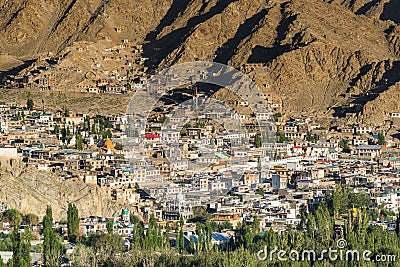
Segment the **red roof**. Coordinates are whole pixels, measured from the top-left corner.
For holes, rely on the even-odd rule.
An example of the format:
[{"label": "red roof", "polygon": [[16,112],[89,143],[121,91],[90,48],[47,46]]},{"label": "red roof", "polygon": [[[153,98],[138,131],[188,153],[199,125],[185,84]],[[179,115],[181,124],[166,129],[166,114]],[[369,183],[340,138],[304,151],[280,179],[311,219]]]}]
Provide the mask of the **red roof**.
[{"label": "red roof", "polygon": [[294,146],[294,149],[300,149],[304,147],[301,146]]},{"label": "red roof", "polygon": [[147,139],[150,139],[161,138],[159,135],[150,133],[143,136],[143,137]]}]

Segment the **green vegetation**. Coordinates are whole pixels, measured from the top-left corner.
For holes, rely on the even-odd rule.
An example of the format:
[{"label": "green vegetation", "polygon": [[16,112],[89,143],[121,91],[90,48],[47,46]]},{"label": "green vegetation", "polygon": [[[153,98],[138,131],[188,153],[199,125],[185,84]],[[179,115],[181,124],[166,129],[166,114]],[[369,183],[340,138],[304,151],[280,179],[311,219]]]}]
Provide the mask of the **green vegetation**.
[{"label": "green vegetation", "polygon": [[77,240],[79,233],[79,224],[80,220],[79,217],[78,210],[75,204],[71,203],[68,204],[67,217],[68,236],[68,240],[71,242],[75,243]]},{"label": "green vegetation", "polygon": [[378,133],[378,135],[377,139],[378,145],[385,145],[386,143],[384,134],[380,133]]},{"label": "green vegetation", "polygon": [[21,224],[23,215],[17,210],[15,209],[7,209],[3,214],[3,220],[10,223],[11,226],[16,227],[14,226],[18,226]]},{"label": "green vegetation", "polygon": [[254,192],[257,194],[262,195],[260,196],[264,197],[264,190],[261,188],[256,188],[258,189]]},{"label": "green vegetation", "polygon": [[315,142],[319,140],[319,136],[316,134],[312,134],[308,131],[307,130],[306,136],[306,140],[309,142]]},{"label": "green vegetation", "polygon": [[198,207],[194,207],[193,210],[194,215],[193,216],[189,221],[190,222],[196,223],[197,222],[205,223],[207,221],[211,219],[211,215],[207,212],[205,208],[200,206],[196,206]]},{"label": "green vegetation", "polygon": [[5,238],[0,240],[0,251],[12,251],[13,249],[13,242],[11,238],[11,236],[10,238],[9,236]]},{"label": "green vegetation", "polygon": [[256,148],[258,148],[262,147],[262,142],[261,135],[258,133],[257,133],[254,138],[254,143]]},{"label": "green vegetation", "polygon": [[122,150],[123,149],[123,145],[121,143],[117,142],[116,141],[114,148],[117,150]]},{"label": "green vegetation", "polygon": [[365,209],[369,207],[371,203],[370,196],[365,193],[356,193],[347,185],[341,185],[331,194],[327,195],[325,203],[331,212],[331,214],[337,216],[340,214],[348,212],[349,209],[354,208],[358,208]]},{"label": "green vegetation", "polygon": [[26,104],[28,110],[32,111],[34,108],[34,101],[30,98],[28,98]]},{"label": "green vegetation", "polygon": [[279,111],[278,113],[273,114],[274,121],[277,122],[278,120],[278,118],[282,117],[282,115]]},{"label": "green vegetation", "polygon": [[140,221],[139,217],[136,215],[132,213],[130,213],[130,222],[135,225],[137,225]]},{"label": "green vegetation", "polygon": [[79,150],[82,150],[83,148],[83,139],[81,134],[76,134],[75,136],[76,142],[76,146],[75,148]]},{"label": "green vegetation", "polygon": [[102,136],[105,140],[105,138],[110,138],[111,140],[112,136],[112,133],[110,129],[108,129],[102,132]]},{"label": "green vegetation", "polygon": [[61,237],[56,234],[52,229],[53,223],[52,210],[49,205],[46,210],[46,214],[43,219],[43,224],[44,240],[43,244],[44,264],[45,266],[54,267],[61,266],[61,258],[63,254],[63,247],[61,242]]},{"label": "green vegetation", "polygon": [[29,266],[31,265],[30,248],[30,241],[32,240],[32,236],[28,228],[27,227],[23,233],[19,233],[17,228],[15,227],[14,231],[13,231],[11,236],[12,244],[13,257],[12,258],[13,266],[17,266],[22,267]]},{"label": "green vegetation", "polygon": [[286,137],[284,131],[278,130],[277,133],[277,141],[278,143],[282,143],[290,141],[290,139]]},{"label": "green vegetation", "polygon": [[345,153],[350,153],[351,151],[349,144],[349,140],[345,139],[343,139],[339,142],[339,146],[343,149],[341,150]]},{"label": "green vegetation", "polygon": [[62,130],[61,128],[61,135],[62,133],[61,139],[63,143],[67,143],[68,144],[72,138],[72,135],[71,135],[69,127],[66,128],[65,125]]},{"label": "green vegetation", "polygon": [[[275,249],[283,250],[288,253],[293,250],[301,251],[314,250],[318,259],[324,249],[337,249],[337,239],[345,239],[347,243],[346,250],[371,251],[371,259],[378,254],[400,256],[400,216],[396,216],[396,231],[388,231],[379,226],[369,225],[370,220],[380,218],[384,219],[399,215],[384,209],[383,205],[374,209],[370,208],[371,201],[366,193],[355,193],[353,189],[346,185],[338,185],[335,191],[327,193],[326,198],[310,207],[311,212],[301,212],[301,220],[296,229],[291,228],[279,233],[269,230],[265,232],[260,231],[260,222],[257,214],[248,217],[234,229],[230,222],[217,223],[210,220],[210,216],[203,207],[195,207],[196,219],[195,233],[199,236],[196,241],[193,236],[186,239],[184,235],[184,221],[182,217],[172,225],[176,237],[175,248],[170,248],[171,225],[168,221],[163,232],[162,226],[158,224],[154,215],[150,216],[147,227],[137,216],[131,215],[130,219],[134,225],[132,243],[128,250],[121,237],[111,231],[112,221],[107,224],[108,234],[95,234],[79,237],[76,230],[78,211],[75,205],[69,203],[67,215],[69,237],[76,240],[77,245],[71,258],[73,266],[233,266],[324,266],[328,267],[332,266],[398,266],[396,262],[386,262],[382,265],[366,261],[361,257],[359,261],[347,261],[339,259],[331,262],[326,256],[324,260],[280,261],[276,255],[261,262],[257,257],[258,252],[265,249],[269,252]],[[60,238],[52,229],[52,212],[49,206],[43,219],[44,235],[43,252],[46,266],[60,266],[63,249]],[[14,255],[10,266],[29,266],[31,261],[29,256],[31,235],[28,229],[23,233],[14,232],[11,236],[2,240],[0,249],[13,250]],[[211,234],[224,229],[233,230],[235,237],[222,247],[211,244]],[[14,210],[5,213],[2,219],[17,218],[20,213]],[[335,229],[335,222],[339,218],[344,224],[341,229]],[[35,222],[34,216],[30,216],[30,221]]]},{"label": "green vegetation", "polygon": [[108,221],[106,225],[107,233],[111,234],[115,231],[113,231],[114,225],[113,227],[114,223],[113,221]]},{"label": "green vegetation", "polygon": [[58,124],[57,123],[54,127],[53,131],[51,132],[54,134],[58,135],[60,132],[60,128]]}]

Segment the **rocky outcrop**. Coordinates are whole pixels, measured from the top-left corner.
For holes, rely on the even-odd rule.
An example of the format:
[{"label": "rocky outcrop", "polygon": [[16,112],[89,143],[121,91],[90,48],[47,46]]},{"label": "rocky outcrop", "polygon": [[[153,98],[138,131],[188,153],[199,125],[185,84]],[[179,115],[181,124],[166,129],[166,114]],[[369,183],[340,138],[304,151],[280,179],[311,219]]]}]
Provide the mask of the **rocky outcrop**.
[{"label": "rocky outcrop", "polygon": [[104,193],[100,187],[86,184],[80,181],[62,179],[52,173],[38,170],[30,167],[17,159],[12,159],[0,158],[0,202],[6,203],[9,207],[18,209],[24,213],[33,213],[39,215],[40,217],[44,216],[47,205],[52,206],[53,211],[53,215],[56,220],[66,218],[68,203],[75,203],[79,210],[80,216],[85,216],[94,215],[111,217],[115,212],[119,212],[122,206],[116,204]]},{"label": "rocky outcrop", "polygon": [[57,52],[70,45],[75,41],[84,40],[93,41],[110,37],[115,43],[123,38],[142,40],[146,34],[152,30],[166,13],[172,1],[156,1],[148,0],[140,1],[110,0],[16,0],[14,1],[3,1],[0,7],[0,39],[3,45],[3,53],[20,56],[34,56],[38,53],[45,52]]}]

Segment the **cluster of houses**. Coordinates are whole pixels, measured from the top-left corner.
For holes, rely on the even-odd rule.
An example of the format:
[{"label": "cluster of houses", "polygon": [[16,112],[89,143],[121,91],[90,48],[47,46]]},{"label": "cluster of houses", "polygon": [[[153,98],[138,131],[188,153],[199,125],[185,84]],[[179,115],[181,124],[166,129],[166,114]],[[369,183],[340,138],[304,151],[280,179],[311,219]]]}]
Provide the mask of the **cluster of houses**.
[{"label": "cluster of houses", "polygon": [[[348,184],[357,192],[366,192],[375,206],[397,213],[400,203],[400,170],[399,141],[395,134],[400,116],[395,111],[390,120],[378,127],[363,125],[331,125],[327,127],[308,117],[287,118],[279,113],[280,103],[268,101],[253,103],[239,100],[232,104],[245,109],[252,103],[256,114],[239,114],[225,108],[211,107],[194,90],[192,102],[158,106],[158,115],[144,119],[141,111],[138,120],[132,120],[133,114],[100,115],[72,114],[67,110],[50,111],[38,108],[28,108],[9,101],[0,103],[0,156],[17,158],[38,169],[53,172],[65,179],[77,179],[101,188],[115,201],[128,206],[146,222],[153,214],[160,225],[165,225],[167,221],[178,222],[182,217],[186,222],[197,215],[198,208],[203,207],[211,216],[210,220],[222,225],[251,224],[257,215],[261,231],[283,231],[299,223],[302,213],[313,208],[316,203],[339,184]],[[107,223],[113,220],[113,231],[123,236],[129,247],[134,226],[131,222],[129,211],[124,210],[120,217],[106,218],[93,216],[81,219],[81,233],[107,232]],[[179,86],[182,82],[176,73],[166,75],[147,87],[142,78],[132,84],[132,88],[142,89],[155,98],[164,93],[166,88]],[[125,89],[112,81],[125,82],[124,76],[113,74],[111,78],[95,80],[93,85],[81,85],[83,89],[93,93],[102,92],[123,93]],[[213,243],[221,245],[232,237],[232,231],[225,231],[213,234]],[[124,47],[108,49],[101,60],[114,59],[121,49],[132,48],[127,40]],[[185,223],[185,238],[195,237],[193,224]],[[152,106],[144,101],[136,101],[133,108],[140,110],[141,104],[147,113]],[[207,73],[196,72],[188,80],[204,79]],[[258,128],[250,124],[254,118],[259,122]],[[266,100],[271,96],[263,95]],[[140,60],[134,64],[142,64]]]},{"label": "cluster of houses", "polygon": [[[180,105],[173,114],[166,114],[174,121],[167,123],[153,122],[134,136],[128,137],[127,130],[129,126],[127,115],[101,116],[90,116],[86,114],[68,114],[64,111],[29,110],[12,102],[2,102],[0,121],[0,156],[16,157],[39,169],[54,172],[66,179],[74,178],[101,187],[114,201],[131,205],[146,218],[155,213],[158,222],[192,218],[195,207],[208,205],[213,212],[213,220],[218,222],[229,221],[235,226],[256,214],[260,217],[261,229],[282,229],[299,221],[301,211],[306,209],[326,192],[334,189],[337,183],[345,183],[366,190],[377,205],[384,203],[387,209],[397,211],[399,201],[397,187],[400,177],[397,143],[376,144],[374,129],[357,126],[324,130],[318,125],[305,118],[278,123],[276,127],[288,137],[285,143],[262,143],[260,147],[255,145],[256,132],[218,131],[212,125],[202,124],[198,121],[207,121],[209,114],[201,114],[196,122],[186,123],[184,127],[175,127],[186,121],[191,106]],[[349,143],[353,150],[345,154],[340,141],[346,137],[351,140],[364,136],[369,141],[365,144]],[[288,136],[295,131],[305,131],[304,137]],[[222,111],[213,111],[220,116],[232,116]]]},{"label": "cluster of houses", "polygon": [[[28,70],[23,71],[17,75],[7,75],[0,83],[0,87],[12,89],[24,89],[30,91],[60,91],[60,87],[65,86],[59,79],[61,73],[75,79],[74,77],[85,77],[77,82],[75,91],[79,92],[90,93],[126,94],[130,90],[134,90],[141,87],[146,80],[146,73],[147,69],[144,65],[146,58],[142,57],[142,46],[140,45],[131,43],[128,39],[123,39],[119,44],[113,45],[106,40],[97,44],[86,42],[76,42],[59,56],[56,57],[51,53],[39,59],[34,62],[30,62],[31,66]],[[77,61],[71,57],[81,58]]]}]

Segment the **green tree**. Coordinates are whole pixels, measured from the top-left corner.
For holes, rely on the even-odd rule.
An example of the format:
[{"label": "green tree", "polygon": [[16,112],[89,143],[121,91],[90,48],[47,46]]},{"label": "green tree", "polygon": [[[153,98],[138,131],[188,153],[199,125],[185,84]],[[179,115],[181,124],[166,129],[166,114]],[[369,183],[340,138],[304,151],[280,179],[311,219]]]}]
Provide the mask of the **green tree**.
[{"label": "green tree", "polygon": [[343,149],[341,150],[345,153],[350,153],[351,151],[349,144],[349,140],[345,139],[343,139],[339,142],[339,146]]},{"label": "green tree", "polygon": [[204,244],[204,230],[203,225],[199,222],[197,222],[196,225],[196,232],[198,236],[197,251],[201,252],[203,250]]},{"label": "green tree", "polygon": [[11,251],[13,250],[13,246],[11,236],[9,236],[3,239],[0,239],[0,251]]},{"label": "green tree", "polygon": [[49,205],[46,210],[46,214],[43,219],[44,237],[43,247],[44,261],[44,266],[53,267],[61,266],[62,249],[63,250],[61,241],[58,235],[54,233],[52,227],[53,223],[52,210]]},{"label": "green tree", "polygon": [[32,111],[34,107],[34,101],[32,99],[28,98],[26,104],[28,110]]},{"label": "green tree", "polygon": [[206,211],[206,209],[202,206],[195,206],[193,209],[193,217],[189,219],[189,222],[193,222],[194,223],[199,222],[204,223],[209,220],[211,219],[212,215]]},{"label": "green tree", "polygon": [[261,135],[258,133],[257,133],[254,138],[255,147],[258,148],[260,148],[262,145]]},{"label": "green tree", "polygon": [[378,137],[377,141],[378,139],[378,144],[380,145],[384,145],[386,144],[385,137],[383,133],[378,133]]},{"label": "green tree", "polygon": [[257,214],[256,213],[253,217],[252,228],[253,233],[256,235],[260,233],[260,224],[259,219]]},{"label": "green tree", "polygon": [[79,267],[80,266],[96,266],[96,257],[93,248],[91,247],[86,246],[82,244],[76,244],[78,245],[74,248],[73,259],[73,266]]},{"label": "green tree", "polygon": [[22,220],[22,215],[18,210],[14,209],[9,209],[3,212],[3,220],[4,220],[10,223],[12,227],[18,226],[21,224]]},{"label": "green tree", "polygon": [[117,255],[123,252],[125,247],[123,241],[122,237],[116,234],[103,234],[96,238],[94,245],[94,249],[99,266],[115,266],[114,262],[115,262]]},{"label": "green tree", "polygon": [[397,214],[396,221],[396,227],[395,231],[397,235],[398,238],[400,238],[400,209]]},{"label": "green tree", "polygon": [[284,131],[278,130],[277,133],[277,142],[279,143],[283,143],[288,141],[290,139],[286,138]]},{"label": "green tree", "polygon": [[262,195],[260,196],[264,197],[264,190],[263,189],[259,187],[260,188],[256,188],[258,189],[254,192],[257,194]]},{"label": "green tree", "polygon": [[121,144],[122,143],[116,142],[115,146],[114,146],[116,150],[122,150],[123,149],[123,145]]},{"label": "green tree", "polygon": [[63,105],[62,110],[65,117],[69,117],[70,115],[69,107],[68,109],[65,105],[64,107]]},{"label": "green tree", "polygon": [[231,222],[227,221],[222,222],[219,226],[219,231],[227,229],[229,230],[233,230],[233,226]]},{"label": "green tree", "polygon": [[32,238],[32,236],[28,227],[27,226],[24,233],[19,233],[17,227],[15,227],[13,233],[12,232],[13,253],[13,258],[12,256],[14,266],[31,266],[30,247],[30,242]]},{"label": "green tree", "polygon": [[180,227],[179,234],[179,241],[178,239],[179,245],[179,250],[181,254],[182,252],[185,248],[184,243],[184,233],[183,229],[184,225],[184,220],[182,216],[180,216],[179,229]]},{"label": "green tree", "polygon": [[114,222],[111,220],[110,220],[106,223],[107,233],[109,234],[113,234],[113,228]]},{"label": "green tree", "polygon": [[51,132],[54,134],[58,135],[60,132],[60,128],[58,124],[57,123],[54,127],[53,131]]},{"label": "green tree", "polygon": [[213,232],[211,224],[207,222],[205,225],[205,229],[206,237],[205,247],[207,251],[210,251],[211,247],[212,235]]},{"label": "green tree", "polygon": [[306,133],[306,139],[305,137],[306,141],[310,142],[314,141],[313,138],[312,134],[308,131]]},{"label": "green tree", "polygon": [[155,214],[151,214],[148,225],[148,227],[146,235],[146,244],[147,248],[153,249],[157,247],[159,244],[159,240],[160,236],[158,234],[158,227],[156,219],[154,215]]},{"label": "green tree", "polygon": [[242,239],[241,241],[244,247],[244,248],[249,249],[252,243],[253,238],[251,232],[251,231],[248,225],[246,223],[242,229]]},{"label": "green tree", "polygon": [[39,217],[37,215],[30,213],[23,216],[23,223],[31,226],[33,225],[37,225],[39,222]]},{"label": "green tree", "polygon": [[71,242],[75,243],[77,240],[79,233],[79,224],[80,220],[79,218],[78,209],[75,204],[71,203],[68,204],[67,217],[68,236],[68,240]]},{"label": "green tree", "polygon": [[278,112],[278,113],[273,114],[274,121],[277,122],[278,120],[278,118],[282,117],[282,114]]},{"label": "green tree", "polygon": [[87,114],[87,116],[85,116],[84,121],[84,131],[90,131],[90,118]]},{"label": "green tree", "polygon": [[130,222],[135,225],[137,225],[140,221],[139,217],[136,215],[132,213],[130,213]]},{"label": "green tree", "polygon": [[175,247],[176,251],[180,252],[181,251],[180,244],[180,235],[179,228],[176,224],[175,228],[175,232],[176,236],[175,241]]},{"label": "green tree", "polygon": [[190,251],[188,252],[193,253],[195,252],[195,245],[194,238],[191,234],[190,239],[190,244],[189,249]]},{"label": "green tree", "polygon": [[83,149],[83,139],[81,134],[77,134],[75,135],[76,141],[76,149],[81,150]]},{"label": "green tree", "polygon": [[107,129],[104,133],[103,131],[102,137],[105,138],[110,138],[111,139],[112,138],[112,134],[110,129]]},{"label": "green tree", "polygon": [[170,231],[171,231],[170,227],[170,223],[168,220],[166,224],[165,237],[165,247],[168,248],[170,247]]},{"label": "green tree", "polygon": [[179,252],[181,253],[183,252],[185,248],[184,243],[185,237],[184,239],[184,234],[183,227],[180,227],[179,236]]},{"label": "green tree", "polygon": [[257,162],[257,168],[258,172],[261,172],[262,168],[262,165],[260,157],[258,157]]}]

